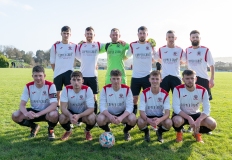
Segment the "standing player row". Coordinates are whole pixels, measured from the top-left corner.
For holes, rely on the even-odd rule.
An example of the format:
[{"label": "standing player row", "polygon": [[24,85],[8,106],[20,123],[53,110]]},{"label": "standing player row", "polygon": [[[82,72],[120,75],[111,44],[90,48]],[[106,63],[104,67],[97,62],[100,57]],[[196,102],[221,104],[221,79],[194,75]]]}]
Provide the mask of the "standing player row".
[{"label": "standing player row", "polygon": [[[39,66],[35,66],[32,71],[32,76],[34,81],[28,83],[25,87],[22,96],[19,110],[12,114],[12,119],[17,123],[31,128],[31,132],[29,137],[35,137],[40,127],[34,122],[44,121],[48,122],[48,138],[51,140],[55,139],[54,128],[59,120],[60,124],[66,131],[60,140],[67,140],[72,133],[70,125],[79,122],[86,122],[85,135],[86,140],[93,140],[90,131],[94,126],[97,120],[98,126],[107,132],[110,132],[109,123],[117,124],[122,123],[126,125],[123,130],[125,140],[131,140],[129,131],[137,124],[140,130],[145,133],[145,140],[149,142],[150,140],[148,125],[155,126],[159,128],[156,132],[159,142],[163,142],[162,133],[168,131],[172,125],[177,132],[176,142],[182,141],[182,129],[183,125],[188,124],[194,129],[194,137],[198,142],[202,142],[201,133],[206,133],[216,128],[216,121],[211,117],[209,117],[210,111],[210,105],[207,90],[203,87],[195,84],[196,78],[196,73],[191,70],[185,70],[182,75],[184,84],[174,88],[173,97],[173,108],[174,112],[172,116],[172,120],[169,118],[170,114],[170,105],[168,93],[160,87],[161,79],[161,75],[159,71],[152,71],[149,76],[149,82],[152,86],[145,89],[142,93],[140,99],[140,116],[137,121],[135,114],[133,112],[133,98],[131,90],[127,85],[121,84],[122,78],[122,73],[118,70],[112,70],[110,73],[110,79],[111,83],[103,87],[100,98],[100,114],[96,117],[94,110],[94,97],[91,88],[83,84],[83,77],[81,71],[74,71],[71,75],[71,85],[66,86],[63,90],[61,96],[61,112],[60,116],[56,108],[57,102],[55,84],[45,80],[46,75],[43,68]],[[26,108],[26,104],[30,98],[31,108]],[[199,110],[201,102],[203,105],[203,113]]]}]

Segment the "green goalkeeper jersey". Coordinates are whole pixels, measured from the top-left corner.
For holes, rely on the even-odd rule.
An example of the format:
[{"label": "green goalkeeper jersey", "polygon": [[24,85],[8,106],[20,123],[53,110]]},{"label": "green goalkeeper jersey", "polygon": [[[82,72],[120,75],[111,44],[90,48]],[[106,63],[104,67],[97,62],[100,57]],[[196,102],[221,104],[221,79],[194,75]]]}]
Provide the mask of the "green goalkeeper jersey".
[{"label": "green goalkeeper jersey", "polygon": [[107,69],[105,82],[106,84],[110,84],[110,74],[111,70],[115,69],[119,69],[122,73],[122,84],[126,84],[126,78],[125,69],[124,60],[126,57],[126,50],[130,49],[129,48],[129,44],[121,45],[123,44],[117,43],[107,43],[102,47],[101,48],[101,53],[103,52],[107,52]]}]

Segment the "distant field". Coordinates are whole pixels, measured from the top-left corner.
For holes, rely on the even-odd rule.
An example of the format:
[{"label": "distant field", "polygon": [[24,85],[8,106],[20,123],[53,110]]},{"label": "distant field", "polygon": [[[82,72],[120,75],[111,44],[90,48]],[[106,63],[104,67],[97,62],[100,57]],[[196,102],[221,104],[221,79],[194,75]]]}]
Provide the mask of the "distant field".
[{"label": "distant field", "polygon": [[[215,76],[215,86],[212,90],[213,95],[213,99],[211,102],[211,116],[215,118],[218,124],[218,126],[212,135],[203,135],[204,144],[196,143],[190,133],[184,134],[184,143],[175,143],[175,133],[173,129],[168,132],[164,133],[164,138],[165,142],[161,144],[157,142],[155,132],[151,131],[151,143],[144,142],[143,137],[143,133],[138,130],[137,126],[131,131],[132,141],[126,143],[123,138],[122,125],[117,126],[111,125],[112,131],[116,138],[116,145],[109,149],[103,148],[99,145],[98,139],[103,130],[96,127],[92,130],[93,140],[89,142],[84,140],[84,133],[83,135],[84,125],[74,128],[73,134],[68,141],[63,142],[58,139],[64,134],[64,129],[59,125],[55,128],[56,140],[52,142],[47,141],[47,123],[40,123],[41,128],[36,138],[32,139],[28,139],[30,128],[22,127],[12,121],[11,116],[12,112],[18,109],[21,95],[25,84],[30,81],[32,81],[31,74],[31,69],[16,69],[10,68],[8,69],[0,69],[0,114],[1,112],[0,121],[0,158],[5,160],[12,159],[22,160],[25,159],[37,160],[46,159],[50,160],[53,159],[72,159],[101,160],[105,159],[110,160],[122,160],[126,159],[139,160],[144,159],[148,160],[159,159],[178,159],[192,159],[196,160],[205,159],[232,159],[232,134],[231,130],[232,106],[232,73],[227,72],[217,72]],[[99,71],[99,85],[100,91],[104,83],[105,71]],[[47,79],[48,80],[52,81],[53,73],[51,69],[46,69]],[[131,71],[127,71],[128,79],[128,83],[130,85]]]}]

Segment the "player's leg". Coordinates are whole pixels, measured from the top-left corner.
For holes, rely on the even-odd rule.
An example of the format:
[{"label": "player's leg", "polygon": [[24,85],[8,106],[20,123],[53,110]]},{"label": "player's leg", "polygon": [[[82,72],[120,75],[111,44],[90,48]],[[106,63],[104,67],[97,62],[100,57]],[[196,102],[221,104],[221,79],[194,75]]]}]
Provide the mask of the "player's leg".
[{"label": "player's leg", "polygon": [[59,114],[57,110],[53,111],[52,111],[46,114],[45,118],[48,123],[48,138],[49,140],[53,140],[55,139],[54,128],[57,124],[59,119]]},{"label": "player's leg", "polygon": [[170,75],[169,75],[163,78],[161,84],[160,82],[160,87],[166,91],[168,94],[171,88],[170,83]]},{"label": "player's leg", "polygon": [[133,78],[132,76],[131,81],[131,86],[130,86],[133,96],[133,101],[134,107],[133,112],[136,116],[137,113],[138,103],[138,97],[142,86],[141,83],[141,78]]},{"label": "player's leg", "polygon": [[197,79],[196,84],[200,85],[207,89],[209,97],[209,100],[212,100],[212,95],[211,91],[209,87],[209,80],[207,79],[202,78],[198,76],[197,75]]},{"label": "player's leg", "polygon": [[61,138],[61,140],[67,140],[72,133],[72,130],[70,125],[71,123],[70,122],[70,118],[67,116],[63,114],[60,114],[59,117],[59,122],[60,124],[66,131]]},{"label": "player's leg", "polygon": [[143,131],[145,136],[144,135],[144,140],[148,142],[150,142],[150,131],[149,131],[147,122],[145,121],[140,117],[139,117],[137,121],[137,124],[140,130]]},{"label": "player's leg", "polygon": [[176,134],[176,142],[182,142],[183,140],[183,135],[182,131],[183,127],[184,126],[186,122],[185,123],[185,119],[180,116],[175,114],[174,112],[172,118],[173,126],[174,130],[175,128]]},{"label": "player's leg", "polygon": [[137,121],[136,117],[134,113],[132,113],[130,114],[122,120],[122,123],[126,124],[126,125],[123,130],[124,134],[124,139],[127,141],[129,141],[131,138],[129,131],[135,126]]},{"label": "player's leg", "polygon": [[60,105],[60,97],[62,89],[63,84],[63,80],[62,75],[63,74],[59,75],[56,77],[55,77],[53,81],[56,87],[57,92],[57,96],[58,106],[57,105],[58,109]]},{"label": "player's leg", "polygon": [[156,134],[158,139],[157,140],[162,143],[163,143],[163,139],[162,136],[163,132],[165,132],[169,131],[172,126],[172,120],[169,118],[166,119],[159,124],[159,127],[157,131],[156,129]]},{"label": "player's leg", "polygon": [[99,115],[98,114],[96,119],[98,126],[106,132],[110,132],[110,130],[109,125],[110,121],[108,117],[101,113]]},{"label": "player's leg", "polygon": [[86,140],[92,140],[92,136],[90,132],[90,131],[94,126],[96,122],[96,117],[95,113],[93,113],[87,116],[82,117],[83,124],[84,122],[86,125],[85,132],[85,136]]},{"label": "player's leg", "polygon": [[216,128],[217,124],[215,120],[215,119],[212,118],[212,117],[208,117],[204,119],[201,123],[200,131],[198,132],[203,133],[207,133],[212,131]]},{"label": "player's leg", "polygon": [[174,88],[182,83],[181,82],[181,81],[178,77],[174,76],[170,76],[169,79],[170,87],[173,94],[173,92]]},{"label": "player's leg", "polygon": [[[31,128],[31,132],[30,133],[29,138],[34,137],[35,137],[38,132],[40,128],[40,126],[38,124],[34,123],[34,121],[25,116],[20,110],[15,111],[12,115],[12,120],[22,126],[30,127]],[[30,111],[37,112],[31,108],[27,108],[27,111]]]}]

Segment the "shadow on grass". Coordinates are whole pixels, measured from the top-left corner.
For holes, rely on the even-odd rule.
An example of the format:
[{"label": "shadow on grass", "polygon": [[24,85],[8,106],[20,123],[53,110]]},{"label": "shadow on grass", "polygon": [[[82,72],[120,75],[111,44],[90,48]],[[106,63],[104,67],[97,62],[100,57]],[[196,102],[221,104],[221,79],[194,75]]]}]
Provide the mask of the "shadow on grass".
[{"label": "shadow on grass", "polygon": [[55,128],[55,132],[57,137],[55,141],[48,141],[47,136],[47,128],[46,123],[41,123],[41,128],[37,136],[37,137],[29,139],[28,136],[30,132],[30,129],[26,127],[17,126],[7,131],[2,132],[0,136],[1,146],[0,153],[1,151],[1,159],[90,159],[99,160],[106,159],[111,160],[131,159],[135,160],[146,159],[188,159],[191,154],[192,149],[191,146],[194,141],[192,140],[190,141],[188,140],[178,144],[174,140],[174,132],[170,133],[166,132],[164,135],[165,142],[161,144],[156,140],[157,138],[154,132],[151,131],[151,142],[148,143],[143,140],[144,133],[138,130],[137,126],[131,131],[132,141],[124,141],[123,131],[123,126],[121,125],[117,126],[113,125],[111,127],[113,133],[116,139],[116,144],[111,148],[104,148],[100,146],[99,141],[99,137],[104,131],[97,127],[94,127],[91,132],[93,137],[93,141],[88,141],[84,140],[84,132],[85,124],[80,127],[75,127],[71,136],[67,141],[61,141],[60,138],[63,134],[66,131],[59,125]]}]

